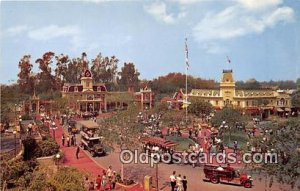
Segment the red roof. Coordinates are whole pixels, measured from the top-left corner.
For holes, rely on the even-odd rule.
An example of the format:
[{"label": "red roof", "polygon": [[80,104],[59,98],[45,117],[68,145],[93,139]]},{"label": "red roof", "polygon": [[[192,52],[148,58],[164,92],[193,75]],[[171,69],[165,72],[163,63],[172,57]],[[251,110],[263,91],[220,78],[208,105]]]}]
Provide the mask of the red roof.
[{"label": "red roof", "polygon": [[167,140],[162,138],[156,137],[144,137],[146,138],[142,138],[141,141],[144,142],[152,144],[156,144],[159,145],[163,147],[172,147],[177,145],[178,144],[172,141]]}]

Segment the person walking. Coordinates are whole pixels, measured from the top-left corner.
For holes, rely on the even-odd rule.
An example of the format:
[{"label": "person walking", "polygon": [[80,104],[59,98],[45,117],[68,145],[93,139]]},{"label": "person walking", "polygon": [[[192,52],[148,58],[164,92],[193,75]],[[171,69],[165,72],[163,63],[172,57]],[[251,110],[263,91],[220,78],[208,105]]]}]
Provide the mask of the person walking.
[{"label": "person walking", "polygon": [[76,158],[79,159],[80,148],[78,144],[76,151]]},{"label": "person walking", "polygon": [[117,181],[117,176],[115,171],[113,171],[112,179],[111,184],[112,182],[111,189],[114,190],[115,190],[116,182],[117,182],[116,179]]},{"label": "person walking", "polygon": [[105,190],[106,190],[107,180],[106,172],[107,171],[103,170],[102,181],[102,189]]},{"label": "person walking", "polygon": [[176,171],[173,171],[172,175],[170,175],[171,189],[171,191],[175,191],[176,181]]},{"label": "person walking", "polygon": [[66,145],[65,144],[65,135],[63,133],[62,138],[62,146]]},{"label": "person walking", "polygon": [[67,147],[71,146],[70,145],[70,138],[68,134],[66,141],[67,139]]},{"label": "person walking", "polygon": [[183,191],[183,187],[181,175],[180,173],[176,179],[177,191]]},{"label": "person walking", "polygon": [[187,182],[188,182],[185,175],[184,177],[183,175],[182,185],[183,183],[183,191],[187,191]]},{"label": "person walking", "polygon": [[96,182],[96,190],[100,190],[101,188],[101,186],[102,180],[100,175],[100,173],[96,179],[95,184]]}]

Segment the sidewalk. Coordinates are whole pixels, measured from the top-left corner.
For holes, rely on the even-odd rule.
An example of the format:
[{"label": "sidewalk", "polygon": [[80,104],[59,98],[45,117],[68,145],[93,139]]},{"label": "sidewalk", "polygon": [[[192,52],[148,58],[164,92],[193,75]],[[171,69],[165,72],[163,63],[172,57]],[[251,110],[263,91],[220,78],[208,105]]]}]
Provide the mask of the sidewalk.
[{"label": "sidewalk", "polygon": [[[58,120],[55,120],[56,124],[58,128],[55,131],[55,138],[56,142],[60,145],[61,150],[63,151],[64,155],[63,165],[68,166],[74,167],[78,169],[83,172],[90,174],[93,178],[96,178],[100,173],[101,175],[104,168],[105,167],[102,167],[93,160],[82,150],[80,150],[79,159],[76,158],[76,147],[72,146],[68,147],[66,146],[62,146],[62,143],[61,138],[63,133],[63,129]],[[125,190],[130,191],[144,191],[144,190],[141,185],[137,185],[131,188],[128,188]],[[124,190],[122,189],[124,188],[119,185],[118,184],[116,190]],[[53,133],[50,134],[53,136]]]}]

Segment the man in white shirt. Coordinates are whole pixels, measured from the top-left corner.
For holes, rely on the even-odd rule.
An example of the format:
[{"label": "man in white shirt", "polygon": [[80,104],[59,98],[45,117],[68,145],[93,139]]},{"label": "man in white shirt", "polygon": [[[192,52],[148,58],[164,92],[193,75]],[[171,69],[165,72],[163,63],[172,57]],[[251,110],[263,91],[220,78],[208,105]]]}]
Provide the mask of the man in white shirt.
[{"label": "man in white shirt", "polygon": [[172,175],[170,175],[171,189],[171,191],[175,191],[176,181],[176,171],[173,171]]}]

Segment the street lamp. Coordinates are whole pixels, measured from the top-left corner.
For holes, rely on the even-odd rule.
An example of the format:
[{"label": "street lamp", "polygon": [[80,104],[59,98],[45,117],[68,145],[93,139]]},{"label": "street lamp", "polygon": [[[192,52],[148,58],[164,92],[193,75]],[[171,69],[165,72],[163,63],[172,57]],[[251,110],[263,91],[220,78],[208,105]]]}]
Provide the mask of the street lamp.
[{"label": "street lamp", "polygon": [[16,139],[17,131],[15,129],[13,132],[14,136],[15,148],[14,146],[15,150],[15,157],[17,154],[17,146]]},{"label": "street lamp", "polygon": [[58,153],[55,155],[57,163],[57,168],[59,168],[59,163],[60,157],[61,157],[59,153]]}]

